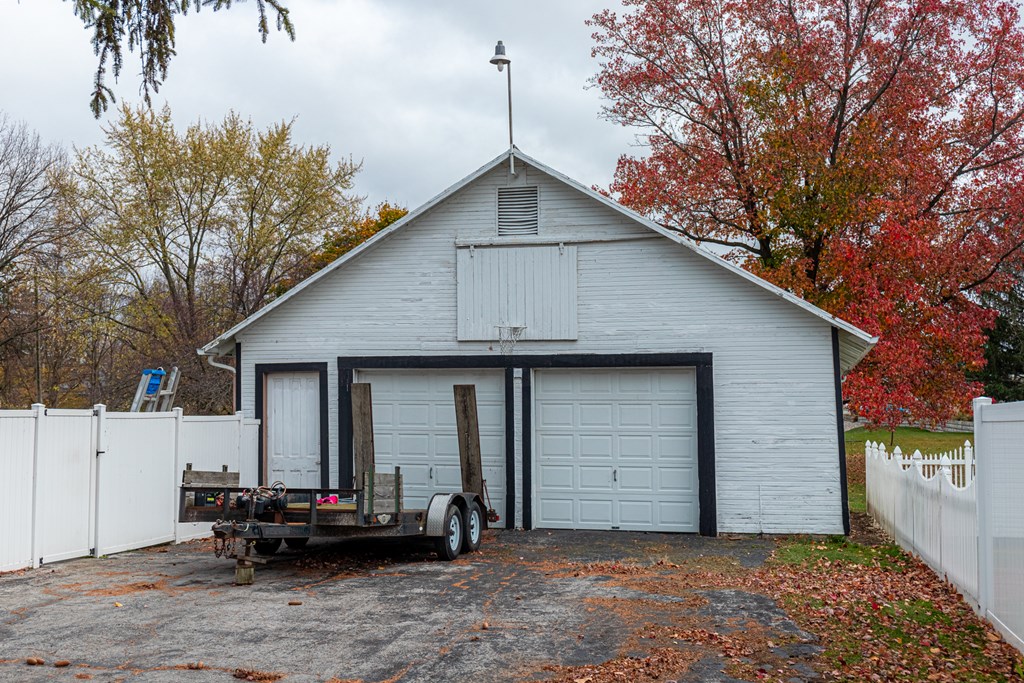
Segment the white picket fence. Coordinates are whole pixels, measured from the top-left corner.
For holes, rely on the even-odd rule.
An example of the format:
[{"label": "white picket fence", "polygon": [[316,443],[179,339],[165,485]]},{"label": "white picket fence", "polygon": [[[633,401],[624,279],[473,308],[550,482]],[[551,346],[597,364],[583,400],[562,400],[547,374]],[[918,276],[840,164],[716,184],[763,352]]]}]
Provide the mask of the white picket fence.
[{"label": "white picket fence", "polygon": [[1024,402],[993,405],[990,399],[980,398],[974,401],[974,448],[968,443],[954,451],[929,456],[916,452],[908,458],[898,447],[888,454],[884,445],[868,442],[865,451],[867,507],[876,522],[905,549],[919,556],[938,574],[951,582],[1016,647],[1024,652]]},{"label": "white picket fence", "polygon": [[178,490],[182,471],[189,462],[194,469],[239,471],[243,486],[256,483],[256,442],[259,422],[241,416],[184,416],[180,409],[164,413],[108,413],[101,404],[90,410],[49,409],[35,404],[31,410],[0,410],[0,470],[8,483],[0,500],[0,573],[90,554],[96,556],[205,535],[206,531],[196,525],[177,523]]},{"label": "white picket fence", "polygon": [[973,477],[973,450],[968,441],[955,459],[948,454],[926,456],[918,451],[906,458],[898,446],[889,454],[884,445],[870,442],[866,443],[865,464],[867,510],[880,526],[905,549],[919,556],[940,575],[955,584],[974,605],[978,604],[978,583],[976,489]]}]

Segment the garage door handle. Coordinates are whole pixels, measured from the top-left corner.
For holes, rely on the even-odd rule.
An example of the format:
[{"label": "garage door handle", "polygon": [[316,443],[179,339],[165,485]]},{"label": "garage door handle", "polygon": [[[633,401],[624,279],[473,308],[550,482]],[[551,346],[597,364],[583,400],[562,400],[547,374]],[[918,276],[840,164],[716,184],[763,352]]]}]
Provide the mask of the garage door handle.
[{"label": "garage door handle", "polygon": [[613,481],[617,481],[617,469],[613,469]]},{"label": "garage door handle", "polygon": [[430,467],[428,471],[428,478],[432,479],[433,477],[433,467]]}]

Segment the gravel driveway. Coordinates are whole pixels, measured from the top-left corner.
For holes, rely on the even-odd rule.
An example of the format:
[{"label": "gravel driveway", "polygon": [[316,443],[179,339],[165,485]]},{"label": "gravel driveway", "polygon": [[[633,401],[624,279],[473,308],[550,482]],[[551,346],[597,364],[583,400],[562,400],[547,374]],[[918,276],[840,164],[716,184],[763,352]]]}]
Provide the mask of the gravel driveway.
[{"label": "gravel driveway", "polygon": [[[814,657],[816,647],[768,597],[743,590],[702,590],[682,583],[679,590],[649,590],[622,580],[645,564],[667,580],[718,567],[740,572],[763,564],[772,549],[772,541],[713,539],[682,535],[599,532],[487,532],[482,550],[449,563],[435,561],[426,548],[362,543],[311,544],[304,554],[282,552],[268,566],[259,566],[253,586],[233,586],[233,562],[215,558],[209,541],[66,562],[0,577],[0,679],[16,681],[226,681],[249,676],[254,680],[315,681],[403,681],[572,679],[574,668],[630,656],[645,657],[657,649],[662,681],[733,681],[723,673],[722,655],[703,648],[692,632],[745,633],[757,628],[789,649],[781,654],[809,681],[815,673],[803,662]],[[42,666],[26,665],[27,658],[42,658]],[[686,638],[669,631],[690,628]],[[756,666],[759,654],[743,655]]]}]

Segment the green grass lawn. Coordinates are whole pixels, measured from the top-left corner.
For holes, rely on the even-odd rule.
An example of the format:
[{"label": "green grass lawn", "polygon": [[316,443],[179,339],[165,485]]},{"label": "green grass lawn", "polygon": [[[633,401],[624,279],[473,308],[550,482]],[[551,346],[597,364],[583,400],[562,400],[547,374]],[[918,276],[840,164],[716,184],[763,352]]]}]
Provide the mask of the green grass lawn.
[{"label": "green grass lawn", "polygon": [[846,432],[845,436],[847,453],[863,453],[866,441],[883,442],[890,451],[893,446],[899,446],[902,451],[911,453],[916,449],[926,452],[940,452],[963,446],[965,440],[973,440],[973,434],[960,432],[942,433],[930,432],[919,428],[901,427],[895,430],[895,438],[891,440],[891,433],[884,429],[868,430],[864,428],[857,428]]},{"label": "green grass lawn", "polygon": [[848,470],[848,485],[849,507],[852,512],[866,512],[863,453],[866,441],[882,442],[890,452],[894,446],[899,446],[904,453],[912,453],[916,449],[926,453],[939,453],[963,446],[966,439],[973,442],[973,433],[936,433],[917,428],[901,427],[896,430],[894,440],[890,441],[892,435],[885,429],[870,430],[858,428],[846,432],[845,436]]},{"label": "green grass lawn", "polygon": [[852,482],[848,484],[848,501],[850,512],[866,513],[866,487],[864,483],[854,483]]}]

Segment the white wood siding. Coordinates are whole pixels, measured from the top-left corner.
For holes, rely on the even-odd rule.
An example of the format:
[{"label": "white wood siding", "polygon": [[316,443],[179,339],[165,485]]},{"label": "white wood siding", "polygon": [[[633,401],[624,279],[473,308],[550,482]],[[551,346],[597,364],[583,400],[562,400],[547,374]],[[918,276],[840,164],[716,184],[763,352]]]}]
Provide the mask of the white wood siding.
[{"label": "white wood siding", "polygon": [[[525,353],[612,353],[711,352],[714,359],[714,378],[718,525],[720,532],[842,532],[834,386],[830,329],[828,323],[673,243],[552,178],[516,164],[527,183],[541,186],[540,234],[525,239],[577,245],[578,341],[528,341],[518,346]],[[508,180],[507,168],[501,167],[485,175],[396,234],[239,333],[242,349],[243,411],[253,416],[253,376],[255,363],[327,361],[332,483],[337,480],[337,355],[497,354],[493,341],[457,341],[456,245],[496,239],[495,194]]]},{"label": "white wood siding", "polygon": [[489,247],[484,248],[466,247],[457,249],[458,340],[498,340],[497,325],[525,326],[521,340],[575,340],[577,336],[577,248],[572,245],[553,246]]}]

